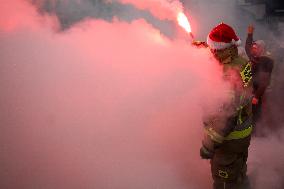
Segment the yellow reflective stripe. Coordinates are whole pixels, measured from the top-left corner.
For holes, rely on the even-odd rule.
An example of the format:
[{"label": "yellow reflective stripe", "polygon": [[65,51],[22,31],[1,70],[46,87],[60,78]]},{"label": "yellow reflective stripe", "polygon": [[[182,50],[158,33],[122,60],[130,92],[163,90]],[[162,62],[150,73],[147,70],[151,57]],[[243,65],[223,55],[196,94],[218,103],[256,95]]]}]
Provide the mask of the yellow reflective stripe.
[{"label": "yellow reflective stripe", "polygon": [[242,114],[243,106],[240,110],[238,117],[239,124],[242,124],[243,123],[242,118]]},{"label": "yellow reflective stripe", "polygon": [[249,127],[249,128],[239,131],[234,131],[230,133],[226,138],[225,136],[225,140],[241,139],[246,137],[250,135],[252,131],[252,126]]},{"label": "yellow reflective stripe", "polygon": [[224,137],[217,133],[213,128],[209,127],[210,128],[205,128],[205,131],[208,136],[210,136],[210,138],[214,141],[218,143],[222,143],[224,139]]},{"label": "yellow reflective stripe", "polygon": [[252,69],[250,63],[247,63],[247,64],[244,69],[240,72],[241,77],[243,81],[244,87],[247,87],[249,83],[252,78],[252,74],[251,71]]}]

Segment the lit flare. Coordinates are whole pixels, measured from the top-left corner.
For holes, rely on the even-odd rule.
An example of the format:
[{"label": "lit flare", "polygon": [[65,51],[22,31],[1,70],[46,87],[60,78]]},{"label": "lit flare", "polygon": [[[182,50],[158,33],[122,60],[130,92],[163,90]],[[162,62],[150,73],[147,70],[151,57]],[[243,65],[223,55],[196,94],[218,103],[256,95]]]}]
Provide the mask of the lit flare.
[{"label": "lit flare", "polygon": [[185,14],[183,12],[179,12],[177,16],[177,20],[179,25],[189,34],[192,39],[193,41],[194,39],[194,37],[191,30],[191,26],[189,21]]},{"label": "lit flare", "polygon": [[187,33],[191,33],[192,31],[191,32],[191,27],[187,17],[186,16],[183,12],[179,12],[177,18],[178,23],[181,27],[185,29]]}]

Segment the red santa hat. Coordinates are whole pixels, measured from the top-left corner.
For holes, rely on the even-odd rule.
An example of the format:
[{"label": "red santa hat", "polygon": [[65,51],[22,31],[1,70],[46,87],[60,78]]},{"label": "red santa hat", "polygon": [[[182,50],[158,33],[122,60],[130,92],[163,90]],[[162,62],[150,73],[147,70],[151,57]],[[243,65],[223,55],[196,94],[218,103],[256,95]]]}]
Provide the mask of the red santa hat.
[{"label": "red santa hat", "polygon": [[207,37],[207,43],[210,48],[213,49],[219,50],[227,48],[233,45],[239,46],[241,44],[241,40],[238,37],[233,29],[233,28],[226,24],[222,23],[221,23],[211,30],[211,31]]}]

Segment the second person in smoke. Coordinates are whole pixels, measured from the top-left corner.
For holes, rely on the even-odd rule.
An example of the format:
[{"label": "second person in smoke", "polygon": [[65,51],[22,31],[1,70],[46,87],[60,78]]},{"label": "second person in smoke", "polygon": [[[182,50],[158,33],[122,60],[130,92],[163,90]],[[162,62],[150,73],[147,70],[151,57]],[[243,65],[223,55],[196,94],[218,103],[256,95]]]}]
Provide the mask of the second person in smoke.
[{"label": "second person in smoke", "polygon": [[238,55],[238,51],[237,46],[240,45],[240,41],[235,32],[231,27],[223,23],[221,23],[211,30],[208,36],[207,41],[209,48],[213,55],[223,67],[223,77],[230,85],[230,91],[227,92],[231,95],[230,101],[225,104],[220,104],[219,111],[212,115],[208,115],[204,123],[205,136],[202,142],[202,146],[200,150],[200,154],[203,159],[210,159],[212,177],[214,182],[212,187],[215,189],[237,189],[243,184],[246,179],[246,175],[248,151],[250,143],[252,128],[252,113],[251,104],[252,98],[251,75],[251,65],[245,59]]},{"label": "second person in smoke", "polygon": [[255,123],[258,119],[259,119],[261,115],[262,103],[263,97],[266,90],[270,83],[271,76],[273,68],[274,62],[272,58],[270,57],[269,53],[266,52],[265,43],[263,40],[259,40],[255,41],[253,39],[254,28],[252,25],[248,26],[248,34],[247,36],[245,48],[247,56],[248,56],[252,66],[252,70],[253,90],[254,97],[253,100],[253,118]]}]

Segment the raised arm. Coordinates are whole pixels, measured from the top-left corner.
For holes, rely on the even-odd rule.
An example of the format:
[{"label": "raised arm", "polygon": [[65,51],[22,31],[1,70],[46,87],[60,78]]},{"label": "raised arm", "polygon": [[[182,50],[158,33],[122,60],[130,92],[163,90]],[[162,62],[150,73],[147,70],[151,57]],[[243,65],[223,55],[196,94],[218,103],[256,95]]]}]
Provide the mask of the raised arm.
[{"label": "raised arm", "polygon": [[248,34],[247,36],[245,48],[247,56],[248,56],[250,60],[251,59],[253,58],[251,53],[251,49],[253,41],[253,36],[254,28],[251,24],[250,26],[249,24],[247,34]]}]

